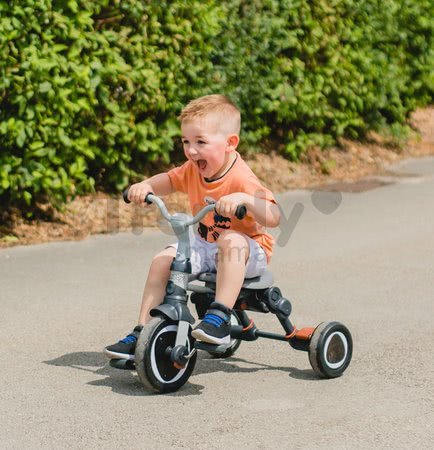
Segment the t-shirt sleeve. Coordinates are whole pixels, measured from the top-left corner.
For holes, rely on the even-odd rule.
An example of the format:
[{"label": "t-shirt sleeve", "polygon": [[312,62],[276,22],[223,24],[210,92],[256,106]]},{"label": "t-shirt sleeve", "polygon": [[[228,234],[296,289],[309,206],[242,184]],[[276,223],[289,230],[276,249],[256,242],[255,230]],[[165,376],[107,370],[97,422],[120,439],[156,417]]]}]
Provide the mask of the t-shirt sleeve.
[{"label": "t-shirt sleeve", "polygon": [[186,161],[183,165],[170,170],[167,173],[170,179],[172,186],[175,190],[180,192],[187,193],[187,189],[188,185],[187,181],[188,179],[188,174],[191,165],[190,161]]},{"label": "t-shirt sleeve", "polygon": [[269,201],[276,204],[277,203],[273,194],[270,190],[262,185],[257,177],[252,173],[245,177],[241,186],[241,191],[253,196]]}]

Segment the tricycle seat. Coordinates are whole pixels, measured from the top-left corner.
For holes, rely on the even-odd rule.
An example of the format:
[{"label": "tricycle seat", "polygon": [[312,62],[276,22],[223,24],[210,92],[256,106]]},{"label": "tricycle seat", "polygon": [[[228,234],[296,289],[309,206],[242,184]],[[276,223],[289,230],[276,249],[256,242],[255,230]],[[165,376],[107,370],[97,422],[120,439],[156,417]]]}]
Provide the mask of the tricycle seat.
[{"label": "tricycle seat", "polygon": [[[273,283],[273,276],[271,272],[266,269],[263,274],[260,276],[252,278],[246,278],[242,286],[243,289],[259,290],[269,288]],[[202,281],[206,283],[211,283],[216,284],[217,273],[202,273],[197,276],[196,280]]]}]

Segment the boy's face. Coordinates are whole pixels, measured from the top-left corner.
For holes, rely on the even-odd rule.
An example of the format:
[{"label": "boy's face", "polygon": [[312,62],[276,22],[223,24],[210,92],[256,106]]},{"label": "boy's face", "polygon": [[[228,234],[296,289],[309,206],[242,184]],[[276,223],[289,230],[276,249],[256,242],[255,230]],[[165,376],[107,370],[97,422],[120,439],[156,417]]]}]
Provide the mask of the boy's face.
[{"label": "boy's face", "polygon": [[215,119],[209,118],[201,120],[184,121],[181,125],[182,136],[182,140],[185,156],[190,160],[194,162],[201,175],[206,178],[216,178],[223,174],[231,162],[231,153],[236,149],[239,139],[238,135],[225,132],[223,127],[219,125]]}]

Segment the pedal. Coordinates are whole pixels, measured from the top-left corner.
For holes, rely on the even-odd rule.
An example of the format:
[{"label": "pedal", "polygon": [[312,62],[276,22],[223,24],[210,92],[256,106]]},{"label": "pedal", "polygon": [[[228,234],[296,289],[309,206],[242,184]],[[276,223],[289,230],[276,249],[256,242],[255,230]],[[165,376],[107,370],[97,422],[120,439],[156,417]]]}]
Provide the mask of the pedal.
[{"label": "pedal", "polygon": [[134,361],[125,359],[110,359],[109,363],[111,367],[113,367],[117,369],[126,370],[135,370],[135,365]]},{"label": "pedal", "polygon": [[221,344],[219,345],[207,343],[200,341],[196,341],[194,345],[196,349],[201,350],[202,350],[216,354],[224,354],[230,345],[226,344]]}]

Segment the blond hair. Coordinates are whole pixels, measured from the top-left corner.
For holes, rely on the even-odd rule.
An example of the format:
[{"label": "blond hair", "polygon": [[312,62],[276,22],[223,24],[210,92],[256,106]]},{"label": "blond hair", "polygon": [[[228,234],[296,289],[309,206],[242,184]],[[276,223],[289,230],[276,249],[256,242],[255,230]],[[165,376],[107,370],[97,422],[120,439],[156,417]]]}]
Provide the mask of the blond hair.
[{"label": "blond hair", "polygon": [[223,126],[227,132],[232,133],[239,134],[240,131],[241,115],[239,110],[236,106],[230,99],[223,95],[215,94],[200,97],[189,102],[183,109],[179,117],[181,122],[186,122],[205,119],[209,116],[214,116],[219,121],[219,126],[223,125]]}]

